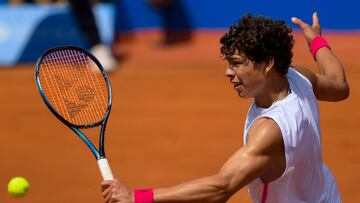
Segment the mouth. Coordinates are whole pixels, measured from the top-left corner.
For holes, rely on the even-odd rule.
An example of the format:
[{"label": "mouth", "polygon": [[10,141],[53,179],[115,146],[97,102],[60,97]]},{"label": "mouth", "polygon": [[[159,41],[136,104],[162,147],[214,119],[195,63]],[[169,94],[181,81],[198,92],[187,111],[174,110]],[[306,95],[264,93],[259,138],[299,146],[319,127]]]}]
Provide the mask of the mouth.
[{"label": "mouth", "polygon": [[241,83],[237,83],[235,84],[234,85],[234,89],[236,89],[241,85],[243,84]]}]

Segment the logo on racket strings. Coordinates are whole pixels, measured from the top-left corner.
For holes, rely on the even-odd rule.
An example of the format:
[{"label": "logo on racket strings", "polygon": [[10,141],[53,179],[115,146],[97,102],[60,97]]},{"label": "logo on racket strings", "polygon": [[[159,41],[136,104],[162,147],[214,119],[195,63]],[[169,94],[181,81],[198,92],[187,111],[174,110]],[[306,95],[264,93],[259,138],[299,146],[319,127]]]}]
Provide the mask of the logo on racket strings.
[{"label": "logo on racket strings", "polygon": [[56,82],[61,93],[61,97],[65,106],[67,112],[71,118],[75,117],[77,115],[87,108],[90,103],[94,100],[96,94],[95,89],[86,84],[78,84],[76,81],[64,79],[58,75],[55,75]]}]

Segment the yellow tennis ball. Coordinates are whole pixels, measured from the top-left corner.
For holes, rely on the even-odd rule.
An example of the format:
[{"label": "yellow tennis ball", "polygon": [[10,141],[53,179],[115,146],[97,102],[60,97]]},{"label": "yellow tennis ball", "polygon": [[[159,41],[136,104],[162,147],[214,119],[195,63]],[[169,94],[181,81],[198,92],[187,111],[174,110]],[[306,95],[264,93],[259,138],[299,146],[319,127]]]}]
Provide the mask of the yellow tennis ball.
[{"label": "yellow tennis ball", "polygon": [[20,197],[24,197],[27,193],[29,191],[29,187],[30,187],[29,183],[25,178],[21,177],[13,177],[8,184],[8,193],[13,197],[19,198]]}]

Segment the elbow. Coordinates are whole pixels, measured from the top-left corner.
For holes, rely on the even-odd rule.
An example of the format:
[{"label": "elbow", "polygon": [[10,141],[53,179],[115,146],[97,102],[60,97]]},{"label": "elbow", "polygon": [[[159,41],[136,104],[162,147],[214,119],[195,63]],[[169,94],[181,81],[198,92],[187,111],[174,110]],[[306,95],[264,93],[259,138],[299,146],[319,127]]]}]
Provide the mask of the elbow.
[{"label": "elbow", "polygon": [[345,81],[346,82],[338,83],[337,83],[331,91],[326,92],[326,94],[321,95],[317,95],[317,98],[320,100],[324,101],[337,102],[342,101],[348,98],[350,94],[350,88],[347,82]]},{"label": "elbow", "polygon": [[347,99],[350,95],[350,88],[348,84],[349,83],[346,83],[344,91],[344,95],[342,100],[343,100]]},{"label": "elbow", "polygon": [[337,100],[335,101],[342,101],[348,98],[350,94],[350,88],[347,82],[345,82],[340,86],[339,90],[340,88],[340,90],[338,94]]}]

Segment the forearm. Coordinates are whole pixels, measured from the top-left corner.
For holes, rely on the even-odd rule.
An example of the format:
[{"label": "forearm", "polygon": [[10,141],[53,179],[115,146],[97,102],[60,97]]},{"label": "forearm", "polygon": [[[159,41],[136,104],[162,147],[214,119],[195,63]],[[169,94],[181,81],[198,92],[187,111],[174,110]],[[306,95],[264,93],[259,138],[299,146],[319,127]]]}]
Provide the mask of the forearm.
[{"label": "forearm", "polygon": [[211,203],[212,202],[216,203],[217,202],[226,202],[231,195],[227,182],[224,177],[222,177],[219,175],[210,176],[185,183],[170,188],[166,188],[158,189],[154,190],[154,203],[184,203],[189,202],[194,203],[198,202],[200,203],[207,202]]},{"label": "forearm", "polygon": [[343,66],[336,56],[334,54],[329,48],[325,47],[323,47],[318,50],[315,57],[321,75],[322,75],[334,80],[339,83],[346,83],[345,71]]},{"label": "forearm", "polygon": [[313,56],[317,63],[320,74],[315,74],[312,81],[314,89],[314,92],[317,98],[317,99],[327,101],[340,101],[346,99],[349,95],[349,88],[348,84],[346,80],[345,71],[343,66],[339,60],[331,50],[328,45],[324,38],[320,37],[316,37],[311,40],[310,46],[310,50]]},{"label": "forearm", "polygon": [[249,147],[244,147],[240,149],[227,161],[216,175],[211,176],[184,183],[174,187],[168,188],[158,189],[154,191],[154,197],[155,203],[185,203],[189,202],[194,203],[202,203],[206,202],[211,203],[224,203],[236,192],[261,175],[267,169],[270,162],[269,156],[257,155],[252,154],[256,149]]}]

